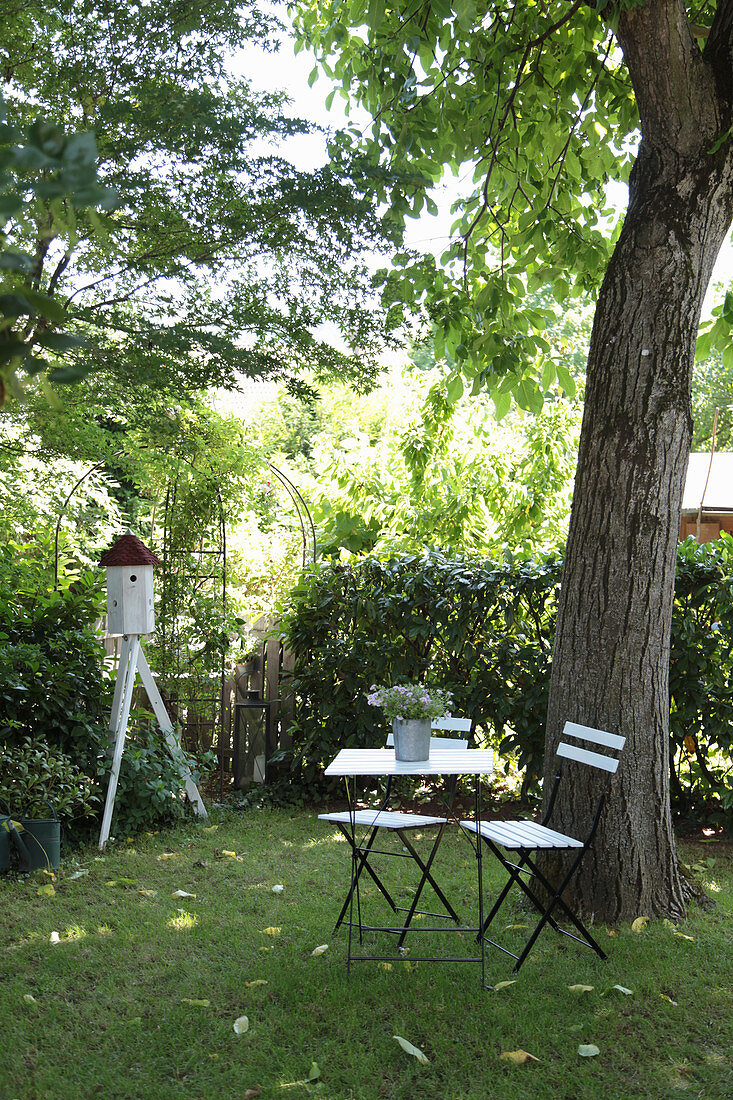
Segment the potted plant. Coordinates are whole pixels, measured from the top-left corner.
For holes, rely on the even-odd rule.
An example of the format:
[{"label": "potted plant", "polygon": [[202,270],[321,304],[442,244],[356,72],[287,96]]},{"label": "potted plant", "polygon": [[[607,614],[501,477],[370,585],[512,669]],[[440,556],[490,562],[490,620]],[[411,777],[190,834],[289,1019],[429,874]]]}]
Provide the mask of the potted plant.
[{"label": "potted plant", "polygon": [[382,707],[386,716],[392,723],[396,759],[404,761],[421,761],[429,758],[432,719],[443,716],[450,716],[451,693],[441,689],[431,689],[422,684],[404,684],[389,686],[372,685],[366,698],[369,704]]},{"label": "potted plant", "polygon": [[53,869],[59,866],[61,818],[78,818],[93,814],[100,799],[91,781],[69,757],[53,746],[36,747],[29,736],[18,745],[0,747],[0,799],[13,808],[13,823],[17,831],[10,834],[19,851],[21,870],[28,871],[42,868]]}]

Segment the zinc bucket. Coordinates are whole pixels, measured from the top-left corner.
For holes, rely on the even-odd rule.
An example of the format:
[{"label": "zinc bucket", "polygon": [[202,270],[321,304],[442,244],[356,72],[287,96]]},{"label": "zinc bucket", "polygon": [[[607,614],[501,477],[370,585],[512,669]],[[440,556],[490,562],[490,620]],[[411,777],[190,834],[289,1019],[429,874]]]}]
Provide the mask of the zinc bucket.
[{"label": "zinc bucket", "polygon": [[28,856],[24,859],[20,870],[24,872],[42,869],[52,870],[58,868],[60,863],[61,826],[55,808],[47,802],[53,816],[49,818],[31,818],[23,816],[20,820],[23,827],[22,837]]}]

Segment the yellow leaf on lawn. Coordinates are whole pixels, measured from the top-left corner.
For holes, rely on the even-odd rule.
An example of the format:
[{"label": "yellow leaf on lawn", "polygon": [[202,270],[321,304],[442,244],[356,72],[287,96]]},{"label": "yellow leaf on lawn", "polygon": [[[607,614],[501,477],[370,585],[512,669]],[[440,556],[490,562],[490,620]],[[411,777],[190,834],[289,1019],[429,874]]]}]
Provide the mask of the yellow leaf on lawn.
[{"label": "yellow leaf on lawn", "polygon": [[576,993],[585,993],[590,992],[595,988],[592,986],[580,984],[574,984],[567,987],[569,991]]},{"label": "yellow leaf on lawn", "polygon": [[27,993],[22,996],[25,1002],[32,1003],[37,1003],[36,998],[31,994]]},{"label": "yellow leaf on lawn", "polygon": [[202,999],[182,998],[182,1002],[191,1006],[200,1007],[210,1007],[211,1003],[209,999]]},{"label": "yellow leaf on lawn", "polygon": [[378,968],[385,970],[392,970],[394,965],[390,962],[378,962]]},{"label": "yellow leaf on lawn", "polygon": [[678,1006],[678,1002],[677,1002],[667,995],[660,992],[659,996],[666,1001],[674,1006]]},{"label": "yellow leaf on lawn", "polygon": [[680,938],[690,941],[694,941],[694,937],[684,934],[675,930],[674,935]]},{"label": "yellow leaf on lawn", "polygon": [[156,857],[158,861],[172,860],[178,858],[178,853],[172,852],[164,852]]},{"label": "yellow leaf on lawn", "polygon": [[253,980],[244,982],[245,987],[254,987],[268,984],[268,980],[258,979]]},{"label": "yellow leaf on lawn", "polygon": [[249,1030],[249,1021],[248,1016],[244,1015],[239,1017],[234,1021],[233,1028],[237,1035],[241,1035]]},{"label": "yellow leaf on lawn", "polygon": [[530,1062],[539,1062],[539,1059],[521,1048],[514,1051],[505,1051],[500,1054],[500,1060],[506,1061],[516,1065],[524,1064]]},{"label": "yellow leaf on lawn", "polygon": [[281,926],[271,926],[262,930],[261,929],[262,933],[271,936],[277,936],[281,934]]},{"label": "yellow leaf on lawn", "polygon": [[640,933],[646,929],[650,918],[647,916],[639,916],[631,923],[631,930],[636,933]]},{"label": "yellow leaf on lawn", "polygon": [[48,883],[38,888],[37,893],[40,896],[46,896],[50,897],[55,895],[56,891],[52,883]]},{"label": "yellow leaf on lawn", "polygon": [[424,1052],[402,1037],[398,1035],[393,1036],[405,1052],[416,1058],[421,1064],[429,1064],[429,1061]]},{"label": "yellow leaf on lawn", "polygon": [[222,855],[225,856],[232,858],[236,858],[236,853],[235,851],[227,850],[222,850]]},{"label": "yellow leaf on lawn", "polygon": [[582,1057],[594,1057],[600,1054],[599,1048],[594,1044],[581,1044],[578,1048],[578,1054]]},{"label": "yellow leaf on lawn", "polygon": [[494,991],[498,991],[516,984],[516,980],[507,980],[499,982],[493,987]]},{"label": "yellow leaf on lawn", "polygon": [[204,832],[212,833],[218,830],[219,826],[217,823],[212,825],[202,827]]},{"label": "yellow leaf on lawn", "polygon": [[328,944],[323,944],[316,947],[311,953],[311,957],[318,956],[322,955],[328,948]]}]

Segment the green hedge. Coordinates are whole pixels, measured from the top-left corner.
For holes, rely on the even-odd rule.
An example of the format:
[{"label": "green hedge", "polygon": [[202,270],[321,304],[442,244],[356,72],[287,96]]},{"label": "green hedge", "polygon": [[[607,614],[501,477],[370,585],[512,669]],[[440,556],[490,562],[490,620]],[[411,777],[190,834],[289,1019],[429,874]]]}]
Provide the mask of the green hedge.
[{"label": "green hedge", "polygon": [[[296,655],[294,688],[298,699],[292,751],[284,755],[289,779],[310,794],[324,793],[323,768],[340,747],[382,746],[388,729],[379,711],[367,704],[365,696],[371,684],[417,679],[454,692],[454,713],[470,716],[481,733],[502,751],[512,753],[524,776],[524,793],[535,788],[542,769],[548,685],[562,563],[560,554],[539,560],[507,560],[501,563],[467,557],[449,559],[435,551],[416,556],[398,555],[383,561],[365,557],[350,565],[322,563],[305,574],[282,611],[282,634]],[[733,698],[733,540],[726,536],[717,543],[699,548],[691,539],[680,545],[672,640],[671,689],[672,791],[678,808],[688,811],[732,808],[731,729]]]},{"label": "green hedge", "polygon": [[[110,677],[103,664],[104,651],[94,625],[103,611],[102,571],[62,576],[56,589],[44,563],[50,559],[43,546],[25,546],[9,542],[0,548],[0,793],[14,813],[39,808],[46,797],[55,804],[68,832],[87,832],[98,828],[111,765],[108,728],[112,696]],[[183,813],[180,795],[185,784],[178,765],[172,760],[160,733],[150,733],[145,719],[132,722],[123,757],[112,832],[118,836],[172,821]]]}]

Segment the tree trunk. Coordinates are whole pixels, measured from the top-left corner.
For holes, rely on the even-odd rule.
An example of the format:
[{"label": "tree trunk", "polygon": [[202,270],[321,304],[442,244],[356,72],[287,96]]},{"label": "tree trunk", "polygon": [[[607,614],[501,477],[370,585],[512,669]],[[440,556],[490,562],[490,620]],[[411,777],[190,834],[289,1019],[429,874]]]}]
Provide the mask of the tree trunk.
[{"label": "tree trunk", "polygon": [[[664,4],[647,4],[627,12],[620,19],[619,35],[635,85],[642,123],[642,142],[631,180],[628,214],[598,298],[588,364],[586,399],[551,678],[545,777],[546,798],[555,771],[554,750],[566,719],[625,735],[627,740],[619,772],[614,778],[596,844],[571,892],[583,913],[611,922],[643,914],[681,916],[685,910],[685,886],[680,878],[669,801],[669,649],[677,538],[691,433],[691,371],[701,307],[717,254],[733,218],[733,162],[729,144],[711,155],[713,133],[721,133],[721,104],[701,69],[698,49],[679,34],[684,49],[676,59],[668,54],[679,42],[653,23]],[[583,776],[568,786],[557,805],[556,827],[573,832],[590,812],[596,778]],[[690,99],[676,115],[663,97],[678,94],[684,78]]]}]

